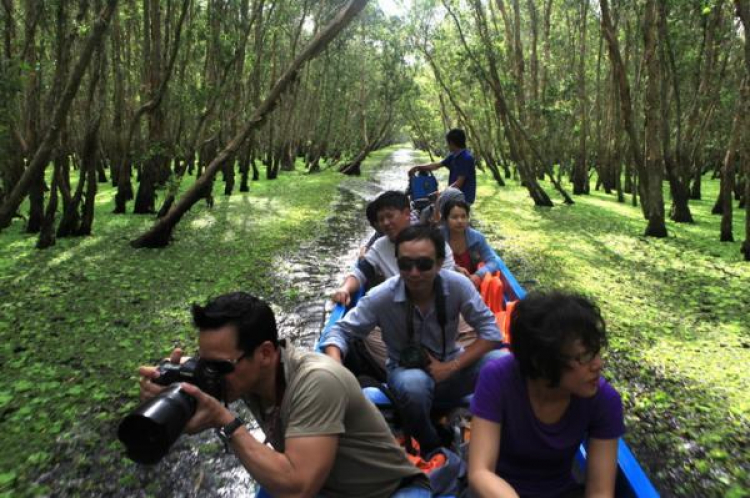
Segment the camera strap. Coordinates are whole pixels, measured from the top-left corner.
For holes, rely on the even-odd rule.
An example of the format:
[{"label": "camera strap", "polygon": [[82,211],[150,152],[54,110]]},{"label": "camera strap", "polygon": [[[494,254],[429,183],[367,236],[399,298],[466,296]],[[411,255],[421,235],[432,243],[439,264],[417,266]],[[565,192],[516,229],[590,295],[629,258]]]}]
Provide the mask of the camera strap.
[{"label": "camera strap", "polygon": [[[446,355],[446,333],[445,326],[447,322],[446,313],[446,298],[443,291],[442,280],[439,274],[435,278],[433,288],[435,303],[435,310],[442,335],[442,352],[441,361],[445,361]],[[414,323],[414,311],[415,307],[409,295],[408,289],[406,289],[407,303],[407,330],[409,342],[416,345]]]},{"label": "camera strap", "polygon": [[275,401],[273,406],[267,413],[265,418],[266,424],[264,428],[265,436],[265,440],[263,444],[270,444],[278,449],[281,442],[279,438],[283,436],[280,432],[281,428],[281,406],[286,389],[285,364],[283,361],[283,355],[281,349],[286,344],[280,344],[279,349],[279,357],[277,365],[275,381]]}]

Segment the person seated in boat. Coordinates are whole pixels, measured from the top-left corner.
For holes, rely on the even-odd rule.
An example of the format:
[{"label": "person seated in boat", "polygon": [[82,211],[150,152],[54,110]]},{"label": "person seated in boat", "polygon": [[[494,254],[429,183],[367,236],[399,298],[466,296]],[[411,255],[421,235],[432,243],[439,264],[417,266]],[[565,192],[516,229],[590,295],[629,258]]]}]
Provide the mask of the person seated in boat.
[{"label": "person seated in boat", "polygon": [[[363,262],[359,262],[332,296],[333,301],[341,304],[348,305],[352,296],[356,294],[362,286],[366,286],[376,274],[386,279],[398,274],[398,266],[395,254],[395,247],[394,242],[400,232],[411,225],[409,200],[405,193],[395,191],[386,191],[371,202],[368,206],[368,212],[374,212],[376,225],[386,237],[379,237],[366,252]],[[446,246],[446,255],[443,262],[443,268],[452,270],[454,266],[452,252]]]},{"label": "person seated in boat", "polygon": [[[377,225],[384,235],[375,241],[365,253],[364,258],[358,261],[350,274],[346,276],[342,286],[333,293],[332,301],[346,305],[350,304],[351,296],[356,294],[361,287],[369,288],[399,273],[394,241],[400,233],[411,225],[409,200],[405,193],[395,191],[386,191],[371,202],[367,211],[374,213]],[[364,375],[379,381],[384,380],[387,354],[380,330],[376,329],[364,341],[356,340],[353,349],[354,353],[346,363],[357,375]],[[446,255],[442,263],[443,269],[454,270],[454,263],[450,248],[445,244]]]},{"label": "person seated in boat", "polygon": [[448,187],[441,192],[440,192],[434,204],[424,209],[420,218],[420,222],[424,224],[439,225],[441,218],[441,209],[446,203],[452,200],[456,200],[465,201],[465,197],[462,191],[454,187]]},{"label": "person seated in boat", "polygon": [[[493,315],[469,280],[456,272],[443,269],[442,264],[446,255],[444,240],[438,229],[419,225],[407,228],[400,232],[395,242],[399,273],[365,295],[352,310],[334,325],[321,345],[325,353],[340,361],[348,354],[350,339],[366,337],[375,326],[380,327],[387,350],[387,383],[395,398],[406,431],[418,440],[422,454],[426,455],[441,445],[441,440],[430,418],[433,406],[444,408],[458,405],[464,397],[472,392],[481,365],[489,359],[507,353],[494,349],[501,343],[502,337]],[[479,335],[466,349],[457,344],[459,313]]]},{"label": "person seated in boat", "polygon": [[438,169],[443,166],[447,167],[449,171],[449,186],[460,189],[464,193],[466,202],[470,204],[474,204],[476,193],[476,168],[475,159],[466,147],[466,137],[465,132],[461,129],[452,129],[446,135],[446,141],[450,154],[441,161],[412,167],[409,171],[410,176],[421,171],[433,171]]},{"label": "person seated in boat", "polygon": [[[224,372],[224,399],[220,401],[191,384],[183,384],[182,389],[197,400],[197,409],[185,428],[190,434],[219,428],[219,436],[257,482],[273,496],[378,497],[430,497],[429,483],[423,473],[409,462],[394,438],[380,412],[366,399],[353,375],[337,362],[319,353],[297,351],[278,337],[275,316],[269,305],[248,293],[235,292],[211,299],[205,306],[194,305],[192,311],[194,324],[198,329],[199,361],[212,364],[215,370]],[[265,434],[268,445],[252,436],[244,422],[225,405],[240,399],[245,402]],[[158,375],[155,367],[141,367],[141,396],[145,399],[155,396],[164,388],[150,381]],[[180,363],[182,352],[175,349],[169,361]]]},{"label": "person seated in boat", "polygon": [[366,207],[366,215],[368,222],[374,231],[373,235],[368,240],[366,244],[360,248],[359,261],[364,260],[366,253],[379,238],[383,236],[377,220],[377,216],[375,210],[375,202],[370,202]]},{"label": "person seated in boat", "polygon": [[[513,354],[487,363],[481,372],[471,406],[473,414],[469,455],[469,485],[477,497],[555,497],[592,496],[613,497],[617,467],[618,438],[624,434],[623,410],[619,394],[601,375],[603,364],[601,349],[607,344],[605,323],[598,308],[586,298],[558,292],[529,294],[516,305],[511,324]],[[578,446],[587,440],[587,465],[585,471],[585,488],[576,483],[570,472]]]},{"label": "person seated in boat", "polygon": [[442,206],[440,230],[453,251],[456,270],[468,277],[478,290],[485,274],[498,271],[500,267],[500,259],[493,249],[488,244],[483,234],[477,230],[469,226],[470,207],[466,202],[458,200],[450,200]]}]

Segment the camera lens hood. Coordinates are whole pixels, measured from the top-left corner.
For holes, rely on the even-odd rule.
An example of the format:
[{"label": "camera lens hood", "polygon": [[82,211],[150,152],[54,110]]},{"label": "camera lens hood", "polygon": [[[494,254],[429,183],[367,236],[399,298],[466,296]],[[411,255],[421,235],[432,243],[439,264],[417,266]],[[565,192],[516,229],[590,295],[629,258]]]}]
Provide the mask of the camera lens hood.
[{"label": "camera lens hood", "polygon": [[155,464],[168,453],[169,449],[183,431],[186,424],[195,412],[196,402],[194,398],[182,391],[179,384],[173,384],[157,396],[144,402],[130,414],[123,419],[118,428],[118,437],[125,446],[127,456],[135,462],[143,464]]}]

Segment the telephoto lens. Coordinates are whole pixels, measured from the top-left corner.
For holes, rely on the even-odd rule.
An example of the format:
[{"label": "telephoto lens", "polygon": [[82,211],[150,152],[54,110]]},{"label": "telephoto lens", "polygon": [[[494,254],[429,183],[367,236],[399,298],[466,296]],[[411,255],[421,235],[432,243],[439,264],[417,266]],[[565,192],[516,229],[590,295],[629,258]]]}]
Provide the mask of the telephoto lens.
[{"label": "telephoto lens", "polygon": [[172,384],[157,396],[146,401],[130,414],[123,419],[118,428],[118,438],[125,445],[127,456],[135,462],[143,464],[154,464],[161,460],[168,452],[171,446],[183,431],[185,426],[196,411],[196,400],[181,389],[179,384]]}]

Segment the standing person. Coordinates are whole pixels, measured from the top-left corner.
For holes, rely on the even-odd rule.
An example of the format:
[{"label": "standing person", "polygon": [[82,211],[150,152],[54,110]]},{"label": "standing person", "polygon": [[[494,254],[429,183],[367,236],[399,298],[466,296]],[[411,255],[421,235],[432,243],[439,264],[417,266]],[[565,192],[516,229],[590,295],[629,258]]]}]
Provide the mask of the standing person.
[{"label": "standing person", "polygon": [[[321,354],[310,352],[297,352],[278,338],[274,313],[266,303],[247,293],[235,292],[212,299],[205,306],[193,305],[193,322],[198,329],[199,361],[216,371],[225,372],[222,378],[224,395],[221,401],[203,392],[196,385],[184,384],[180,387],[197,401],[197,409],[185,428],[187,433],[195,433],[210,429],[219,429],[218,435],[236,455],[247,470],[273,497],[316,497],[429,498],[431,494],[426,476],[408,461],[379,411],[366,399],[353,375],[340,364]],[[255,439],[242,420],[237,417],[221,402],[229,403],[242,398],[255,416],[271,447]],[[141,367],[141,396],[145,399],[155,396],[165,388],[150,381],[159,375],[155,367]],[[180,363],[181,351],[176,349],[169,360]]]},{"label": "standing person", "polygon": [[485,274],[498,271],[500,267],[500,259],[487,242],[483,234],[469,225],[470,206],[465,202],[458,200],[449,200],[442,208],[440,229],[453,252],[457,270],[472,280],[476,288],[479,288]]},{"label": "standing person", "polygon": [[[572,497],[585,496],[614,497],[618,440],[625,432],[621,397],[601,375],[603,364],[600,351],[606,344],[606,328],[598,308],[584,297],[555,292],[529,294],[517,304],[512,319],[513,342],[511,347],[513,354],[487,363],[480,376],[472,403],[472,434],[469,457],[469,485],[478,497]],[[574,481],[571,471],[577,449],[584,440],[588,440],[585,489]]]},{"label": "standing person", "polygon": [[466,149],[466,136],[464,131],[460,129],[452,129],[446,135],[446,141],[450,154],[440,162],[420,165],[412,167],[409,171],[410,175],[414,174],[419,171],[433,171],[445,165],[449,170],[449,178],[448,182],[450,187],[454,187],[459,189],[464,193],[465,199],[468,204],[473,204],[476,196],[476,169],[475,160],[471,153]]},{"label": "standing person", "polygon": [[[328,336],[322,343],[325,353],[340,361],[346,356],[350,339],[366,337],[375,326],[380,327],[387,352],[388,384],[396,399],[404,427],[419,442],[421,454],[427,455],[441,445],[441,440],[430,416],[434,404],[447,408],[460,404],[462,398],[472,392],[481,366],[486,360],[506,353],[495,350],[502,338],[493,315],[469,280],[453,271],[440,270],[445,256],[445,242],[437,229],[426,226],[412,226],[402,231],[395,240],[399,273],[371,291],[343,318],[333,326]],[[472,344],[464,348],[457,344],[459,313],[479,335]]]}]

